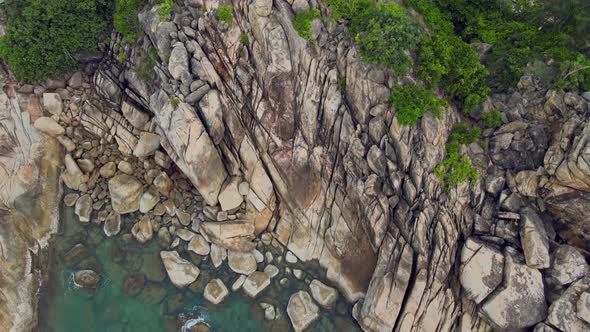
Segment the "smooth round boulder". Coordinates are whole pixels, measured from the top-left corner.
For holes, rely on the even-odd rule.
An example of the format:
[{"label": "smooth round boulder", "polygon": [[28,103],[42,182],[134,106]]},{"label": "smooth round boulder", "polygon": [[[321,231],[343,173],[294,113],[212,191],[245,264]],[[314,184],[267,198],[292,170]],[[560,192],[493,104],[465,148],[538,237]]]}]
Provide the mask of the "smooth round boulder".
[{"label": "smooth round boulder", "polygon": [[100,275],[92,270],[81,270],[74,273],[74,282],[79,286],[83,288],[90,289],[96,289],[100,282]]}]

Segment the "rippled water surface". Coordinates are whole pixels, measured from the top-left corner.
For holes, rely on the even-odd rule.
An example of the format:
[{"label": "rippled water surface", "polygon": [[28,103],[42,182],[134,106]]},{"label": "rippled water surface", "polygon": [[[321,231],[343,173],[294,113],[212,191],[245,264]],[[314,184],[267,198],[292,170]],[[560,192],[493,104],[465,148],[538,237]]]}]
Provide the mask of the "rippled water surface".
[{"label": "rippled water surface", "polygon": [[[156,238],[144,245],[136,244],[127,234],[109,238],[105,237],[100,226],[79,224],[72,208],[63,207],[61,215],[62,219],[61,233],[55,238],[51,258],[50,280],[42,287],[39,331],[63,332],[76,331],[92,332],[141,331],[180,331],[198,321],[205,321],[213,331],[231,332],[238,331],[292,331],[286,312],[286,305],[291,294],[300,289],[308,289],[305,283],[290,277],[290,285],[286,288],[279,285],[278,281],[284,274],[284,268],[279,276],[274,278],[270,287],[253,300],[239,291],[230,295],[224,302],[216,306],[207,302],[201,295],[206,282],[212,278],[221,278],[229,289],[238,276],[230,271],[226,262],[218,269],[213,268],[209,261],[196,256],[185,256],[199,266],[201,274],[193,287],[181,290],[177,289],[169,282],[159,257],[160,248]],[[351,308],[341,299],[332,311],[322,310],[320,319],[308,330],[313,331],[360,331],[350,314]],[[100,288],[93,292],[78,288],[73,279],[73,271],[86,268],[100,272],[101,278]],[[124,291],[124,281],[130,274],[139,274],[146,276],[145,286],[137,296],[126,295]],[[273,321],[265,321],[263,310],[259,307],[259,302],[268,302],[278,307],[282,317]],[[304,266],[309,278],[322,274],[318,268]],[[133,223],[130,216],[124,226],[124,234]],[[83,245],[85,250],[71,250],[77,244]],[[259,264],[260,270],[265,264]]]}]

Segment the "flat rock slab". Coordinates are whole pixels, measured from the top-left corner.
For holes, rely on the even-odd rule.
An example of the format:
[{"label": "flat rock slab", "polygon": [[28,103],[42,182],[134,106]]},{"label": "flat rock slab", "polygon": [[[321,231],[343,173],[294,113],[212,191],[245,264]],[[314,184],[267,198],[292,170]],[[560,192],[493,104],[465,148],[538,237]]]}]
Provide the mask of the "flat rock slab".
[{"label": "flat rock slab", "polygon": [[259,271],[255,271],[246,278],[242,286],[243,289],[246,294],[251,297],[254,298],[261,292],[265,289],[270,285],[270,277],[267,273]]},{"label": "flat rock slab", "polygon": [[214,304],[218,304],[222,302],[229,295],[229,291],[223,282],[219,279],[212,279],[206,286],[204,292],[204,297],[210,302]]}]

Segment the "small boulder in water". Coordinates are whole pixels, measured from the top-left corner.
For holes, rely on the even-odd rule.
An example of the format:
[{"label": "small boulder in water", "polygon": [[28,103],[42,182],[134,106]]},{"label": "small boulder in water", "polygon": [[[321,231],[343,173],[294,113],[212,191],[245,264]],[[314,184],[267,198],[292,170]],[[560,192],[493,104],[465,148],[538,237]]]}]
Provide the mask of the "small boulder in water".
[{"label": "small boulder in water", "polygon": [[135,296],[139,294],[143,289],[145,285],[146,279],[144,275],[139,273],[135,273],[128,276],[125,280],[123,286],[124,293],[128,296]]},{"label": "small boulder in water", "polygon": [[96,289],[100,282],[100,275],[92,270],[81,270],[74,273],[74,282],[78,285],[83,288],[92,289]]}]

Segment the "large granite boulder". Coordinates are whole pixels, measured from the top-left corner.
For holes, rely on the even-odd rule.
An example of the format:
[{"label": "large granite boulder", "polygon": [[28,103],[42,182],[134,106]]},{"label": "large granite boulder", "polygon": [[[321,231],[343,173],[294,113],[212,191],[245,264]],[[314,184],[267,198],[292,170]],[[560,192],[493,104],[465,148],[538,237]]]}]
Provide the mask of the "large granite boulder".
[{"label": "large granite boulder", "polygon": [[521,228],[520,233],[521,241],[527,265],[533,268],[542,269],[550,267],[549,245],[549,241],[543,222],[534,209],[530,207],[526,207],[520,211],[521,221]]},{"label": "large granite boulder", "polygon": [[40,117],[34,122],[34,127],[40,131],[48,135],[55,137],[60,136],[65,134],[65,129],[53,119],[48,117]]},{"label": "large granite boulder", "polygon": [[578,311],[577,304],[582,294],[590,291],[590,277],[586,277],[575,282],[554,302],[553,302],[549,308],[547,319],[548,323],[562,331],[575,332],[590,331],[590,323],[580,318],[577,313]]},{"label": "large granite boulder", "polygon": [[108,186],[111,197],[112,206],[114,211],[120,214],[125,214],[137,211],[139,208],[140,200],[143,193],[143,186],[141,182],[132,176],[124,174],[119,174],[110,179],[108,183]]},{"label": "large granite boulder", "polygon": [[543,282],[541,272],[535,269],[528,267],[517,254],[507,250],[505,254],[504,277],[504,281],[499,291],[494,293],[483,302],[480,312],[495,328],[506,330],[517,330],[533,326],[544,319],[547,313],[547,306],[545,298]]},{"label": "large granite boulder", "polygon": [[254,255],[250,252],[245,253],[243,252],[238,252],[230,250],[228,253],[228,263],[231,270],[237,273],[242,274],[248,275],[256,271],[257,263]]},{"label": "large granite boulder", "polygon": [[196,280],[200,273],[199,268],[188,261],[180,257],[177,251],[161,251],[160,255],[167,273],[171,281],[176,287],[181,288],[188,286]]},{"label": "large granite boulder", "polygon": [[299,291],[290,297],[287,307],[287,312],[294,330],[297,332],[303,331],[310,326],[313,322],[319,318],[319,307],[314,302],[309,294],[305,291]]},{"label": "large granite boulder", "polygon": [[461,268],[460,281],[467,297],[479,304],[482,301],[498,287],[503,280],[504,258],[502,253],[494,247],[474,238],[469,238],[465,243],[461,252]]},{"label": "large granite boulder", "polygon": [[560,285],[564,285],[569,284],[587,275],[590,269],[582,253],[577,249],[568,245],[561,245],[551,253],[551,267],[546,272],[554,282]]}]

